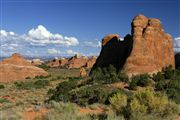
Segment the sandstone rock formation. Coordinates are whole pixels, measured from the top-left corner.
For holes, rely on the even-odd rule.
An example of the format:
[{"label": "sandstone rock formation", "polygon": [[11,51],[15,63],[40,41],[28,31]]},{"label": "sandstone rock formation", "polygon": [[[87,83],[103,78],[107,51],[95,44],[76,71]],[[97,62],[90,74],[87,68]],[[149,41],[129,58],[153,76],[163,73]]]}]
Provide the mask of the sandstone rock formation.
[{"label": "sandstone rock formation", "polygon": [[94,56],[88,58],[88,57],[77,55],[74,56],[70,58],[65,58],[55,59],[53,60],[48,62],[47,65],[47,66],[52,67],[64,67],[69,69],[74,68],[78,68],[85,67],[87,69],[92,68],[92,67],[96,61],[97,58]]},{"label": "sandstone rock formation", "polygon": [[31,64],[36,66],[41,65],[45,62],[39,59],[33,59],[31,62]]},{"label": "sandstone rock formation", "polygon": [[32,65],[31,64],[30,62],[26,60],[19,54],[13,54],[12,57],[6,59],[1,62],[0,63],[0,82],[7,82],[19,80],[23,80],[28,77],[43,76],[47,76],[48,74],[47,72],[40,68],[36,67]]},{"label": "sandstone rock formation", "polygon": [[131,26],[132,24],[132,31],[131,35],[127,35],[124,39],[124,41],[119,41],[119,36],[115,34],[115,35],[111,34],[105,37],[102,41],[102,49],[100,54],[93,68],[90,73],[95,69],[98,67],[106,67],[110,65],[111,64],[118,70],[116,71],[122,70],[126,72],[128,75],[146,73],[151,73],[156,72],[160,70],[164,67],[171,65],[174,67],[174,56],[172,39],[170,35],[164,32],[163,28],[161,24],[160,20],[153,18],[148,18],[143,15],[137,15],[133,20]]},{"label": "sandstone rock formation", "polygon": [[85,68],[83,67],[81,67],[80,69],[80,73],[79,71],[80,75],[78,76],[83,77],[87,76],[87,73]]},{"label": "sandstone rock formation", "polygon": [[27,66],[31,66],[31,62],[27,60],[24,59],[20,54],[16,53],[15,53],[9,58],[5,59],[0,63],[3,64],[11,64],[16,65]]},{"label": "sandstone rock formation", "polygon": [[89,58],[84,67],[87,69],[94,67],[93,66],[96,62],[97,57],[95,56],[93,56]]},{"label": "sandstone rock formation", "polygon": [[70,59],[66,58],[61,58],[59,59],[55,59],[51,61],[47,64],[49,67],[61,67],[65,66],[65,65],[68,61]]},{"label": "sandstone rock formation", "polygon": [[85,66],[86,62],[87,64],[88,58],[84,56],[74,55],[76,56],[74,56],[71,58],[69,60],[66,64],[65,67],[69,69],[72,68],[80,68],[84,66]]},{"label": "sandstone rock formation", "polygon": [[138,15],[133,19],[132,24],[132,29],[133,45],[133,49],[130,56],[128,57],[124,67],[125,72],[132,74],[145,73],[151,73],[156,72],[160,70],[164,67],[171,65],[174,67],[174,59],[173,42],[171,37],[169,34],[165,33],[161,24],[160,20],[153,18],[148,18],[143,15]]},{"label": "sandstone rock formation", "polygon": [[93,67],[90,73],[90,75],[92,71],[98,67],[102,68],[104,67],[108,67],[109,65],[113,65],[117,70],[118,71],[123,68],[123,66],[125,63],[125,61],[129,55],[132,49],[132,42],[133,42],[130,35],[128,35],[124,38],[123,42],[118,35],[114,34],[110,34],[110,35],[105,36],[102,41],[102,48],[99,56],[96,61],[96,62]]}]

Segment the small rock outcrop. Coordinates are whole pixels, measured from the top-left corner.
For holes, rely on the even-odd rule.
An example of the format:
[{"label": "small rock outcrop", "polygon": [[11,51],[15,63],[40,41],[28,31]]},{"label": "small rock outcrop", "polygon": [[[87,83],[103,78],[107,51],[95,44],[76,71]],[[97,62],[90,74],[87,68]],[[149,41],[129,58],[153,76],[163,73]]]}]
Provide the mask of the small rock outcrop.
[{"label": "small rock outcrop", "polygon": [[33,59],[32,61],[31,59],[31,64],[36,66],[41,65],[45,62],[39,59]]},{"label": "small rock outcrop", "polygon": [[160,70],[164,67],[171,65],[174,67],[175,66],[174,59],[173,42],[171,37],[169,34],[165,33],[161,24],[160,20],[153,18],[148,18],[143,15],[137,15],[133,20],[131,24],[132,26],[131,35],[127,35],[122,42],[121,40],[120,40],[118,35],[116,34],[111,34],[103,38],[102,43],[102,48],[99,56],[90,73],[91,74],[93,70],[99,67],[101,67],[100,68],[109,66],[110,64],[114,66],[117,70],[117,71],[122,70],[128,74],[128,75],[137,74],[148,73],[152,73],[156,72]]},{"label": "small rock outcrop", "polygon": [[87,64],[88,58],[87,57],[78,55],[74,55],[76,56],[71,57],[66,64],[65,67],[69,69],[72,68],[80,68],[84,66],[85,66],[86,62]]},{"label": "small rock outcrop", "polygon": [[48,66],[53,68],[54,67],[62,67],[67,63],[69,59],[67,58],[61,58],[59,59],[55,59],[49,62],[47,65]]},{"label": "small rock outcrop", "polygon": [[14,54],[9,58],[6,59],[1,62],[0,63],[0,82],[9,82],[19,80],[23,80],[28,77],[32,77],[32,78],[36,76],[47,76],[48,74],[47,72],[40,68],[33,66],[28,60],[24,59],[21,55],[16,53],[17,54]]},{"label": "small rock outcrop", "polygon": [[87,69],[94,67],[93,66],[96,62],[97,57],[95,56],[93,56],[89,58],[84,67]]},{"label": "small rock outcrop", "polygon": [[84,77],[87,76],[87,73],[85,68],[83,67],[81,67],[79,71],[79,75],[80,77]]}]

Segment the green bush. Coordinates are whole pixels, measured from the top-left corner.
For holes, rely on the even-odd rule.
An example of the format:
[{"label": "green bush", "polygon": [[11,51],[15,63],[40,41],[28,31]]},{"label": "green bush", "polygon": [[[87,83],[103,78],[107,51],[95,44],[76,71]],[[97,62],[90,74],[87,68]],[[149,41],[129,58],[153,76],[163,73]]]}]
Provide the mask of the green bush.
[{"label": "green bush", "polygon": [[71,81],[76,80],[74,81],[78,80],[76,81],[81,80],[82,80],[82,77],[69,77],[67,78]]},{"label": "green bush", "polygon": [[51,94],[49,100],[61,101],[65,102],[69,101],[70,97],[69,99],[69,93],[71,90],[76,88],[77,86],[77,81],[71,80],[69,81],[65,81],[61,83],[59,83],[59,84],[54,90],[52,89],[49,90],[48,93]]},{"label": "green bush", "polygon": [[141,119],[146,120],[157,119],[162,120],[166,119],[167,120],[172,118],[178,115],[179,112],[178,105],[173,102],[169,101],[167,96],[166,95],[161,93],[157,93],[151,88],[145,88],[147,89],[136,91],[133,95],[129,96],[126,95],[126,94],[119,92],[115,94],[111,97],[109,99],[110,102],[113,110],[116,111],[116,115],[124,116],[126,120],[137,120]]},{"label": "green bush", "polygon": [[40,79],[41,80],[31,81],[27,81],[21,82],[23,81],[19,82],[14,82],[14,85],[17,87],[15,88],[27,90],[32,89],[37,89],[44,88],[44,87],[49,85],[49,81],[48,80],[44,80]]},{"label": "green bush", "polygon": [[0,84],[0,89],[4,89],[6,87],[4,85]]},{"label": "green bush", "polygon": [[128,108],[129,106],[129,113],[130,111],[131,115],[142,114],[143,114],[143,115],[147,113],[147,108],[148,110],[147,106],[143,105],[145,104],[140,103],[138,99],[135,97],[134,97],[129,104]]},{"label": "green bush", "polygon": [[43,64],[36,66],[43,69],[47,71],[48,70],[51,68],[44,63],[41,63]]},{"label": "green bush", "polygon": [[156,84],[155,85],[156,90],[159,91],[165,92],[168,96],[168,97],[174,101],[179,104],[180,102],[180,93],[179,95],[180,91],[180,70],[176,69],[178,70],[173,70],[172,67],[168,67],[164,68],[161,72],[157,72],[159,73],[153,75],[153,80],[154,80]]},{"label": "green bush", "polygon": [[127,97],[124,93],[120,92],[119,92],[115,94],[111,97],[109,99],[110,104],[115,111],[118,112],[122,113],[122,112],[125,108],[127,105]]},{"label": "green bush", "polygon": [[38,89],[42,88],[49,85],[49,81],[47,80],[38,80],[33,83],[35,88]]},{"label": "green bush", "polygon": [[[170,116],[174,116],[178,114],[178,112],[177,105],[168,100],[168,97],[164,94],[160,93],[156,93],[154,90],[150,89],[144,89],[146,90],[141,90],[136,93],[134,97],[138,100],[140,104],[145,106],[146,108],[147,106],[147,111],[148,113],[156,116],[161,118],[165,117],[166,118]],[[169,109],[170,108],[172,109]]]},{"label": "green bush", "polygon": [[121,72],[117,73],[117,71],[115,67],[111,65],[109,67],[103,68],[98,68],[93,71],[91,75],[92,81],[94,84],[109,84],[117,82],[127,82],[127,83],[129,82],[129,78],[128,77],[125,73]]},{"label": "green bush", "polygon": [[51,75],[47,75],[49,76],[35,76],[35,79],[45,79],[51,77]]},{"label": "green bush", "polygon": [[151,80],[149,75],[147,74],[139,74],[141,75],[132,76],[131,81],[129,85],[129,88],[132,89],[136,89],[137,86],[145,87],[151,84]]},{"label": "green bush", "polygon": [[41,118],[39,119],[44,120],[60,120],[58,119],[63,120],[84,120],[79,118],[82,117],[78,115],[78,110],[79,112],[78,106],[72,103],[68,103],[70,102],[66,103],[60,102],[51,101],[46,105],[48,108],[52,108]]},{"label": "green bush", "polygon": [[72,91],[71,91],[69,95],[71,96],[71,102],[73,102],[83,106],[85,106],[89,104],[98,103],[103,103],[105,104],[108,100],[108,98],[112,91],[105,88],[105,87],[97,85],[93,85],[95,86],[84,86],[78,89],[76,89]]},{"label": "green bush", "polygon": [[0,103],[6,103],[11,101],[8,101],[8,100],[4,98],[0,98]]},{"label": "green bush", "polygon": [[120,71],[118,74],[118,79],[123,82],[128,83],[129,83],[129,79],[128,75],[123,72]]}]

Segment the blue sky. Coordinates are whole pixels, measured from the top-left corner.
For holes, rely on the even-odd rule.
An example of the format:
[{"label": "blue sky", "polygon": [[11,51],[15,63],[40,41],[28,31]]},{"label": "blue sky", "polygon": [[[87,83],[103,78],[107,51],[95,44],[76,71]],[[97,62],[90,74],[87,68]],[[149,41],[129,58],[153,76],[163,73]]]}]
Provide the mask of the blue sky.
[{"label": "blue sky", "polygon": [[[1,0],[1,32],[6,33],[6,37],[1,38],[1,55],[9,55],[14,52],[18,52],[25,55],[31,55],[42,56],[46,55],[53,56],[59,56],[72,55],[78,53],[86,55],[97,55],[101,48],[100,42],[103,37],[107,34],[112,33],[118,33],[122,37],[131,32],[131,22],[133,17],[141,13],[148,17],[160,19],[163,25],[166,32],[170,33],[175,40],[176,46],[175,44],[176,50],[179,50],[180,42],[180,1],[178,0],[119,0]],[[50,39],[52,41],[47,41]]]}]

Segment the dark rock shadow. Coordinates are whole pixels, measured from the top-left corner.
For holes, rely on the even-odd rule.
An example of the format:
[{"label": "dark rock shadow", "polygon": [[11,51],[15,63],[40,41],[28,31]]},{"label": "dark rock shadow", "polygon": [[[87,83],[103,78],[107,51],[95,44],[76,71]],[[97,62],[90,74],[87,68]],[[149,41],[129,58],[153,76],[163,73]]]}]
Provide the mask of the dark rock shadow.
[{"label": "dark rock shadow", "polygon": [[176,69],[180,68],[180,52],[176,54],[175,57],[175,67]]},{"label": "dark rock shadow", "polygon": [[126,60],[129,56],[132,50],[133,42],[132,36],[128,34],[129,35],[126,35],[123,41],[120,41],[117,37],[113,37],[108,43],[105,44],[107,45],[102,46],[102,48],[100,54],[90,72],[91,75],[92,71],[99,67],[100,68],[109,67],[107,66],[112,65],[116,68],[117,72],[122,69],[126,61]]}]

